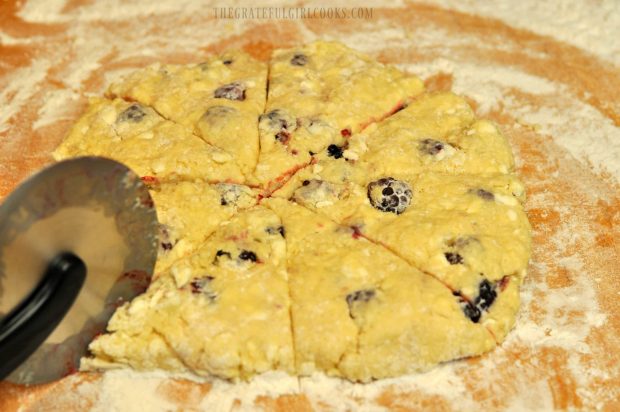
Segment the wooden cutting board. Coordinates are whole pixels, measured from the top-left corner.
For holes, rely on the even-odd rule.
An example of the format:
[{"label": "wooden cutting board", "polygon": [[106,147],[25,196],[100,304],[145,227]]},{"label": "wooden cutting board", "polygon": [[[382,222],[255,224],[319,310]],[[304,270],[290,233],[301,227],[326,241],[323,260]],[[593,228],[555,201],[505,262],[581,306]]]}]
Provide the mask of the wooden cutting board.
[{"label": "wooden cutting board", "polygon": [[[137,4],[95,3],[88,0],[0,2],[0,196],[5,196],[25,177],[52,161],[50,154],[87,103],[87,95],[100,94],[111,79],[152,62],[181,63],[198,62],[210,53],[238,47],[264,60],[274,48],[286,47],[320,38],[335,39],[420,75],[430,90],[454,90],[467,96],[480,115],[498,122],[515,150],[519,172],[528,189],[527,211],[533,227],[533,256],[522,295],[523,305],[516,327],[504,345],[486,356],[452,363],[428,374],[366,387],[331,381],[318,385],[302,379],[291,392],[239,396],[227,409],[302,410],[376,409],[409,410],[453,410],[479,408],[486,410],[620,410],[620,187],[616,176],[609,168],[620,161],[592,151],[603,137],[609,139],[620,128],[620,68],[584,50],[533,31],[515,28],[502,21],[419,3],[372,8],[370,19],[288,19],[264,17],[224,19],[229,9],[218,9],[218,18],[213,5],[179,1]],[[105,410],[105,403],[114,397],[109,375],[77,373],[50,384],[28,388],[0,382],[0,410]],[[179,410],[198,410],[217,394],[214,384],[175,378],[144,378],[133,376],[137,387],[148,388],[163,402]],[[122,405],[119,392],[115,405]]]}]

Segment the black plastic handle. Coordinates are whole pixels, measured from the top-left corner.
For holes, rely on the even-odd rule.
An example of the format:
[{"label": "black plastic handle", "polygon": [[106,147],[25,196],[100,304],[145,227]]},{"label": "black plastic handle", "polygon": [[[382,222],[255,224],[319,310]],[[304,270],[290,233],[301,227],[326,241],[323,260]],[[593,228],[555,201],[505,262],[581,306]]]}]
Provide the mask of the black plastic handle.
[{"label": "black plastic handle", "polygon": [[16,308],[5,317],[0,324],[0,381],[6,377],[32,354],[46,339],[53,331],[69,310],[76,298],[85,280],[86,274],[86,267],[80,258],[71,253],[61,253],[50,263],[42,280],[33,292]]}]

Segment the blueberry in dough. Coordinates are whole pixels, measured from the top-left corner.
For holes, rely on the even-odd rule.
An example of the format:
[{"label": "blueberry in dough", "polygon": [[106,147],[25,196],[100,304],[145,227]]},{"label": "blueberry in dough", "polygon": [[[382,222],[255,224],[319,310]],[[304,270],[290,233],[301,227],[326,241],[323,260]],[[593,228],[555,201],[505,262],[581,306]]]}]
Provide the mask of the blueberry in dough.
[{"label": "blueberry in dough", "polygon": [[391,177],[386,177],[370,183],[367,189],[367,195],[371,205],[375,208],[383,212],[389,212],[397,214],[403,213],[411,203],[413,193],[409,184],[403,181],[397,180]]},{"label": "blueberry in dough", "polygon": [[495,197],[493,193],[483,189],[478,189],[473,191],[473,193],[482,199],[488,201],[492,201],[496,198]]},{"label": "blueberry in dough", "polygon": [[354,318],[353,313],[353,308],[356,304],[363,303],[367,303],[377,295],[374,289],[361,289],[363,290],[358,290],[350,293],[346,295],[346,301],[349,308],[349,314],[351,318]]},{"label": "blueberry in dough", "polygon": [[328,156],[333,157],[336,159],[342,158],[343,154],[343,148],[338,146],[334,144],[332,144],[328,146],[327,150],[328,152]]},{"label": "blueberry in dough", "polygon": [[444,149],[444,143],[440,141],[432,139],[425,139],[420,142],[419,147],[420,152],[424,154],[432,155],[436,155]]},{"label": "blueberry in dough", "polygon": [[255,253],[251,251],[243,250],[239,255],[239,259],[244,260],[248,260],[252,262],[256,262],[257,261],[257,257]]},{"label": "blueberry in dough", "polygon": [[230,100],[242,101],[245,100],[245,87],[241,84],[237,82],[232,82],[234,83],[227,84],[220,87],[215,90],[214,95],[215,98],[222,98]]},{"label": "blueberry in dough", "polygon": [[142,107],[138,104],[132,104],[126,109],[118,115],[117,122],[130,122],[137,123],[141,121],[146,115],[146,114]]},{"label": "blueberry in dough", "polygon": [[290,62],[292,64],[290,65],[299,66],[304,66],[306,65],[308,60],[306,55],[300,53],[296,53],[292,58]]},{"label": "blueberry in dough", "polygon": [[445,252],[444,255],[446,259],[451,265],[462,264],[464,262],[463,258],[460,254],[453,252]]}]

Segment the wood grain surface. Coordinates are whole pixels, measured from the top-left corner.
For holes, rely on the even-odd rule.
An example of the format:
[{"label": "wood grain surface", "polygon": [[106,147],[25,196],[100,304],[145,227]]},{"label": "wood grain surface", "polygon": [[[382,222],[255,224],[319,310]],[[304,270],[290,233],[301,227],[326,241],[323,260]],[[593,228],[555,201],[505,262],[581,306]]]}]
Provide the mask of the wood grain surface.
[{"label": "wood grain surface", "polygon": [[[451,69],[427,72],[422,76],[429,90],[450,90],[462,67],[501,67],[559,86],[543,94],[513,85],[499,85],[503,95],[490,108],[475,92],[467,96],[479,113],[497,122],[509,139],[517,158],[518,170],[528,189],[527,211],[533,227],[533,254],[523,293],[523,306],[516,329],[503,346],[483,357],[454,362],[453,373],[458,380],[459,396],[449,396],[450,382],[444,390],[430,391],[395,383],[367,399],[350,398],[362,409],[383,408],[391,410],[459,410],[474,405],[482,410],[620,410],[620,188],[614,176],[570,154],[552,133],[542,133],[537,125],[523,121],[515,106],[533,111],[551,108],[570,121],[576,103],[595,111],[611,127],[620,128],[620,69],[584,50],[549,37],[513,27],[501,21],[426,4],[410,3],[396,7],[372,6],[372,19],[216,19],[211,5],[159,7],[152,13],[142,13],[138,5],[128,5],[125,14],[118,2],[105,14],[105,8],[88,0],[68,0],[57,7],[41,5],[41,14],[35,14],[31,5],[16,1],[0,2],[0,99],[5,105],[0,113],[0,197],[10,193],[17,183],[52,160],[50,154],[85,107],[88,95],[101,94],[112,78],[152,62],[180,63],[197,62],[212,53],[237,47],[265,60],[274,48],[290,46],[320,38],[335,39],[376,56],[380,61],[414,68],[446,61]],[[25,387],[0,382],[0,411],[91,410],[97,403],[103,375],[78,373],[47,385]],[[211,392],[211,384],[173,379],[158,384],[157,392],[180,410],[195,410]],[[315,399],[302,388],[301,393],[255,397],[252,407],[261,410],[333,410],[333,405]],[[29,19],[22,17],[27,6]]]}]

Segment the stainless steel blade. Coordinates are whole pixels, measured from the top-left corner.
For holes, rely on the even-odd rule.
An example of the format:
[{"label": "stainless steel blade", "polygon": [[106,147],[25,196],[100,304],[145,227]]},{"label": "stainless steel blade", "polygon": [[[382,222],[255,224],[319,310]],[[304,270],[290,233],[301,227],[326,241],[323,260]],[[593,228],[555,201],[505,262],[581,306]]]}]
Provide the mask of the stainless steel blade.
[{"label": "stainless steel blade", "polygon": [[148,285],[155,263],[157,251],[157,218],[150,195],[138,176],[121,164],[109,159],[89,157],[68,160],[52,165],[29,179],[16,189],[0,207],[0,319],[19,304],[37,285],[51,259],[61,252],[72,252],[83,260],[87,268],[86,282],[68,314],[40,348],[19,368],[9,376],[10,381],[22,383],[35,383],[51,381],[76,370],[80,358],[86,354],[88,343],[103,330],[114,309],[143,291]]}]

